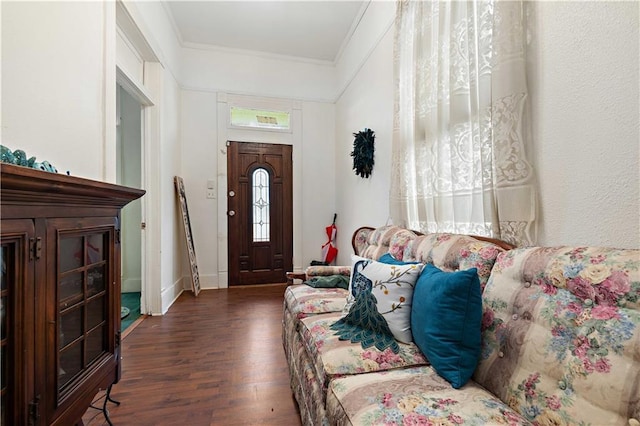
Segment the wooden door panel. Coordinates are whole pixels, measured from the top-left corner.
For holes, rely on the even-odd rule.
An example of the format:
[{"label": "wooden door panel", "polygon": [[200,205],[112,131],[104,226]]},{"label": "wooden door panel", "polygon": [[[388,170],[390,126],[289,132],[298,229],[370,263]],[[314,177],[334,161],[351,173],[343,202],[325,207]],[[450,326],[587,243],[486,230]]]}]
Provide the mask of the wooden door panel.
[{"label": "wooden door panel", "polygon": [[[229,276],[231,285],[286,282],[286,272],[292,268],[292,244],[293,238],[292,215],[292,147],[288,145],[281,145],[239,142],[230,142],[228,153],[228,195],[228,206]],[[254,225],[253,220],[254,200],[253,173],[262,168],[268,174],[268,200],[264,200],[268,205],[268,229],[267,240],[254,240]],[[261,194],[258,187],[256,194]]]},{"label": "wooden door panel", "polygon": [[264,161],[273,167],[275,174],[274,178],[277,180],[284,178],[281,174],[283,171],[283,160],[281,156],[276,156],[265,154],[264,157]]},{"label": "wooden door panel", "polygon": [[243,153],[239,158],[241,162],[240,167],[240,179],[248,179],[246,173],[250,168],[251,165],[256,163],[260,160],[258,155],[252,155],[249,153]]}]

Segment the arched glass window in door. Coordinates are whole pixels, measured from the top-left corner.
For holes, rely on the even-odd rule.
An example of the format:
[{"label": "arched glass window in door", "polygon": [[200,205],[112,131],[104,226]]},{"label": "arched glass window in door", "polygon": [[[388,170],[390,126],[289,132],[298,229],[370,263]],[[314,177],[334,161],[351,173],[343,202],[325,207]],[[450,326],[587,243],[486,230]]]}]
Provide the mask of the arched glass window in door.
[{"label": "arched glass window in door", "polygon": [[264,242],[269,241],[270,235],[270,217],[269,188],[269,174],[267,170],[263,168],[257,168],[252,175],[252,200],[253,214],[252,218],[253,230],[253,242]]}]

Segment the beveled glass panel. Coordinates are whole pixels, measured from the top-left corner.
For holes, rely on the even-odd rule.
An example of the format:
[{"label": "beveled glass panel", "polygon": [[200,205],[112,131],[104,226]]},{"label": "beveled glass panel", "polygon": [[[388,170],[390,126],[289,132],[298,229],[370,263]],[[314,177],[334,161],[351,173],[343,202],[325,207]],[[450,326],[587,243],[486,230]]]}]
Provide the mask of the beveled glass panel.
[{"label": "beveled glass panel", "polygon": [[270,235],[270,221],[269,174],[267,170],[263,168],[257,168],[252,175],[252,199],[253,215],[252,219],[253,229],[253,242],[265,242],[269,241]]},{"label": "beveled glass panel", "polygon": [[62,387],[70,381],[75,375],[81,371],[83,367],[82,362],[82,340],[60,352],[60,364],[58,370],[58,388]]},{"label": "beveled glass panel", "polygon": [[76,302],[70,299],[81,299],[83,295],[83,272],[75,272],[66,275],[61,278],[59,285],[59,300],[62,308],[70,306]]},{"label": "beveled glass panel", "polygon": [[87,330],[94,328],[106,319],[105,312],[106,312],[105,307],[106,298],[103,296],[97,298],[90,301],[87,305]]},{"label": "beveled glass panel", "polygon": [[106,266],[102,265],[100,266],[93,267],[88,270],[87,278],[88,282],[87,289],[89,297],[99,293],[105,290],[105,272]]},{"label": "beveled glass panel", "polygon": [[107,347],[107,341],[105,335],[105,325],[94,330],[86,336],[86,361],[88,365],[106,351]]},{"label": "beveled glass panel", "polygon": [[86,262],[87,265],[100,262],[104,260],[104,233],[89,235],[86,239],[86,251],[87,255]]},{"label": "beveled glass panel", "polygon": [[61,315],[60,326],[59,347],[62,348],[83,334],[82,312],[84,308],[80,308],[78,309],[74,309]]},{"label": "beveled glass panel", "polygon": [[59,268],[60,272],[64,272],[83,266],[82,257],[83,259],[83,237],[77,236],[79,237],[63,237],[60,239]]}]

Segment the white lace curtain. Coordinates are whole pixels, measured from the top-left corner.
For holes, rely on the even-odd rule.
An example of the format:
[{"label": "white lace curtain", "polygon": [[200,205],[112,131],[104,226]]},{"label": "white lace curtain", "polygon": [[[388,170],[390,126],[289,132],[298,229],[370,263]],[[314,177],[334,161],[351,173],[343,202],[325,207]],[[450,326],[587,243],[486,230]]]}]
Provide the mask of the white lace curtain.
[{"label": "white lace curtain", "polygon": [[521,246],[534,244],[535,239],[536,198],[533,171],[525,153],[527,98],[525,67],[524,11],[522,2],[486,0],[460,2],[412,1],[398,1],[394,53],[396,88],[390,204],[393,223],[424,232],[449,232],[493,236]]}]

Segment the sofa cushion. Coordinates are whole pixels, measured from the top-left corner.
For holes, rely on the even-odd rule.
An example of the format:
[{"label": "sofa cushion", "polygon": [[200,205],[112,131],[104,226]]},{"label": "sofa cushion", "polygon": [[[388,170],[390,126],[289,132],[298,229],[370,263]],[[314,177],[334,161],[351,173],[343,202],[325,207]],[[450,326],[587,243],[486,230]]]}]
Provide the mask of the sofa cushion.
[{"label": "sofa cushion", "polygon": [[444,233],[438,233],[415,237],[407,243],[402,256],[394,256],[405,261],[418,261],[432,264],[444,271],[455,271],[476,268],[482,289],[484,288],[489,279],[490,274],[497,257],[504,249],[492,243],[478,240],[470,236]]},{"label": "sofa cushion", "polygon": [[476,268],[454,272],[445,272],[427,263],[416,285],[412,306],[411,323],[414,341],[427,357],[434,369],[456,389],[462,387],[472,375],[477,365],[480,353],[480,348],[482,311],[481,290]]},{"label": "sofa cushion", "polygon": [[357,253],[361,256],[372,259],[377,259],[384,254],[388,252],[393,238],[395,237],[397,242],[404,241],[407,243],[417,236],[416,234],[409,230],[393,225],[388,225],[386,226],[379,227],[367,234],[367,244],[359,246],[361,250]]},{"label": "sofa cushion", "polygon": [[359,375],[335,379],[330,384],[327,395],[327,413],[330,424],[349,425],[486,425],[528,425],[528,422],[504,403],[470,380],[461,390],[455,390],[430,367],[416,367],[406,369]]},{"label": "sofa cushion", "polygon": [[285,291],[285,306],[292,314],[298,318],[302,318],[311,314],[315,314],[331,312],[341,312],[346,302],[348,291],[341,288],[315,288],[302,284],[288,286]]},{"label": "sofa cushion", "polygon": [[627,424],[630,418],[640,419],[640,250],[624,250],[589,247],[558,247],[517,249],[500,254],[483,295],[483,355],[473,378],[528,419],[539,424]]},{"label": "sofa cushion", "polygon": [[350,266],[319,265],[311,266],[306,268],[305,273],[307,279],[311,278],[315,276],[320,276],[343,275],[349,277],[351,272]]},{"label": "sofa cushion", "polygon": [[305,318],[300,321],[300,334],[316,372],[316,376],[322,388],[326,390],[329,381],[334,378],[347,375],[420,365],[426,365],[427,361],[416,345],[412,343],[408,344],[399,343],[400,351],[396,355],[388,348],[382,351],[375,348],[363,349],[361,345],[339,340],[330,326],[340,318],[340,313],[330,313],[328,314],[316,315]]},{"label": "sofa cushion", "polygon": [[350,291],[348,308],[352,309],[351,302],[355,301],[356,294],[361,291],[369,292],[375,297],[377,312],[365,313],[371,316],[380,315],[384,318],[393,337],[400,342],[408,343],[412,341],[410,326],[411,302],[415,284],[424,265],[414,263],[408,264],[388,264],[352,255],[353,266],[349,290]]}]

